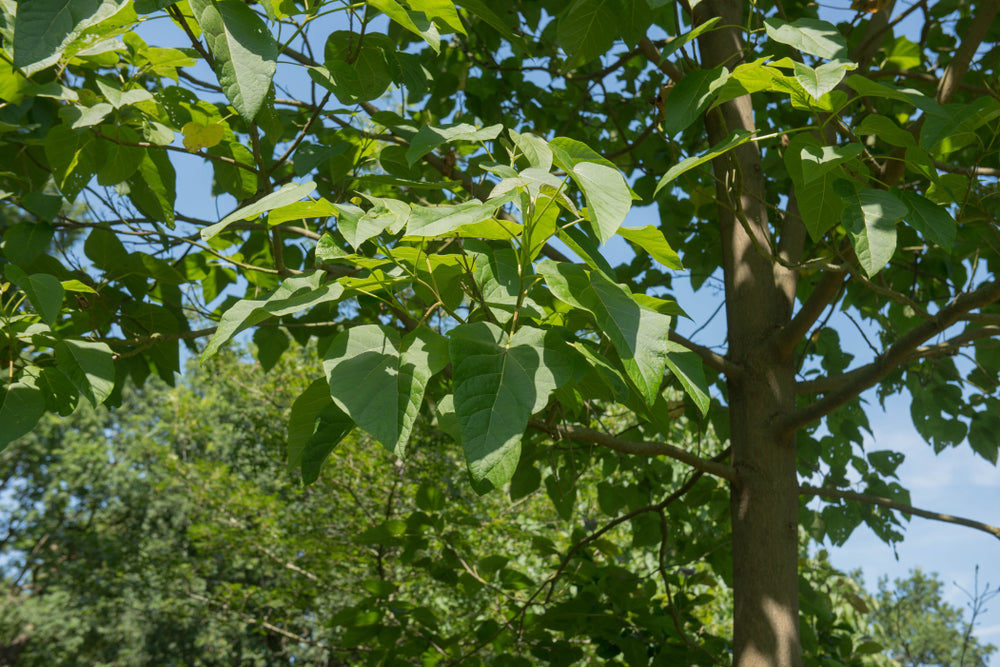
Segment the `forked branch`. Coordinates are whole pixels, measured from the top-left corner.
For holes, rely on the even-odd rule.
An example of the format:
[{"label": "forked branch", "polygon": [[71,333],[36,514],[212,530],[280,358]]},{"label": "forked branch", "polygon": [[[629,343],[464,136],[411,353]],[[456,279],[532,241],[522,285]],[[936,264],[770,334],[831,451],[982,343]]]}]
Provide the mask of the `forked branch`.
[{"label": "forked branch", "polygon": [[824,488],[802,485],[799,489],[799,496],[815,496],[855,501],[890,509],[932,520],[965,526],[987,533],[1000,540],[1000,528],[974,520],[931,511],[918,508],[887,498],[845,490]]}]

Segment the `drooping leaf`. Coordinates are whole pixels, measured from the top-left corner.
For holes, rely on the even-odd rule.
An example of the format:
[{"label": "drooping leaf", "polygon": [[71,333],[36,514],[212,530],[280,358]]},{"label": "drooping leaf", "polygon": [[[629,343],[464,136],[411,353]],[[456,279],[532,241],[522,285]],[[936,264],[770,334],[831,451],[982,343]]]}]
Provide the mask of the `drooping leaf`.
[{"label": "drooping leaf", "polygon": [[729,71],[722,67],[709,70],[698,70],[685,76],[670,90],[662,107],[663,129],[666,135],[673,136],[689,127],[701,116],[711,103],[715,92],[729,78]]},{"label": "drooping leaf", "polygon": [[443,351],[446,343],[442,337],[426,329],[419,329],[401,341],[397,330],[377,325],[363,325],[350,328],[336,337],[326,352],[324,363],[333,400],[354,422],[396,455],[402,458],[421,404],[427,382],[432,374],[442,369],[447,358]]},{"label": "drooping leaf", "polygon": [[270,89],[276,66],[278,47],[268,27],[251,8],[238,0],[189,0],[191,8],[215,61],[215,70],[226,97],[244,120],[252,122],[263,105]]},{"label": "drooping leaf", "polygon": [[115,373],[112,351],[105,343],[68,339],[56,343],[55,347],[57,367],[67,376],[80,393],[95,406],[101,404],[112,392],[115,382]]},{"label": "drooping leaf", "polygon": [[856,190],[852,184],[843,180],[835,182],[836,190],[846,204],[842,214],[842,222],[851,240],[862,268],[869,277],[875,275],[888,263],[895,251],[896,245],[896,222],[908,212],[907,206],[891,193],[886,191],[871,189]]},{"label": "drooping leaf", "polygon": [[616,168],[593,162],[580,162],[573,167],[570,175],[584,193],[587,206],[587,213],[601,242],[605,243],[613,237],[625,219],[631,207],[632,199],[631,192],[621,172]]},{"label": "drooping leaf", "polygon": [[925,197],[909,191],[895,192],[901,196],[908,209],[905,219],[912,226],[923,236],[945,249],[950,249],[954,243],[957,232],[957,224],[955,220],[945,207],[936,204]]},{"label": "drooping leaf", "polygon": [[546,405],[552,392],[572,377],[572,359],[569,347],[552,332],[523,326],[508,340],[507,334],[491,323],[478,322],[460,325],[449,332],[449,351],[453,366],[454,403],[461,430],[461,439],[472,478],[476,481],[488,480],[495,488],[504,485],[513,475],[520,457],[521,440],[530,417]]},{"label": "drooping leaf", "polygon": [[377,8],[398,24],[420,37],[436,52],[440,52],[440,35],[437,29],[422,12],[418,13],[409,11],[396,0],[369,0],[369,4]]},{"label": "drooping leaf", "polygon": [[640,228],[622,227],[618,228],[618,234],[648,253],[656,260],[669,269],[681,270],[684,268],[677,253],[672,249],[660,229],[652,224]]},{"label": "drooping leaf", "polygon": [[711,400],[708,391],[708,385],[704,375],[701,359],[698,355],[678,344],[668,341],[666,364],[681,383],[685,391],[698,408],[703,417],[707,415]]},{"label": "drooping leaf", "polygon": [[0,396],[0,450],[4,449],[10,443],[31,431],[45,413],[45,401],[41,390],[36,387],[20,382],[16,382],[7,386],[5,391]]},{"label": "drooping leaf", "polygon": [[44,321],[51,325],[56,323],[63,300],[64,289],[58,279],[52,275],[39,273],[30,275],[14,264],[7,264],[4,271],[8,280],[16,285],[26,294],[29,301]]},{"label": "drooping leaf", "polygon": [[568,304],[589,312],[594,318],[598,331],[609,339],[617,352],[628,375],[647,404],[652,405],[662,383],[667,353],[667,339],[670,323],[670,317],[644,307],[635,301],[626,288],[612,282],[599,273],[573,264],[544,260],[536,267],[555,297]]},{"label": "drooping leaf", "polygon": [[16,224],[4,231],[1,242],[4,256],[12,263],[25,266],[31,263],[48,247],[54,235],[55,230],[53,226],[47,223],[37,223],[24,221]]},{"label": "drooping leaf", "polygon": [[816,100],[820,100],[823,96],[837,87],[843,79],[848,69],[855,68],[850,64],[837,61],[825,63],[814,68],[795,61],[793,65],[795,78],[807,93]]}]

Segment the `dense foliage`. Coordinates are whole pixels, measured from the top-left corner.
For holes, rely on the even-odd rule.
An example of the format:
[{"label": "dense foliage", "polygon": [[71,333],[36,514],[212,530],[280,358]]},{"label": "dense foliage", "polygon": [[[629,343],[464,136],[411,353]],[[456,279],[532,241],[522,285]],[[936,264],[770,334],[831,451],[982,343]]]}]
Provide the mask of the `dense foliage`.
[{"label": "dense foliage", "polygon": [[[292,401],[287,456],[308,482],[348,434],[362,432],[406,460],[417,423],[425,422],[458,443],[477,493],[504,487],[517,498],[543,487],[566,517],[578,498],[597,494],[607,512],[636,526],[639,543],[657,542],[660,578],[678,585],[689,562],[703,563],[733,591],[733,653],[736,664],[820,664],[819,633],[800,617],[799,528],[839,544],[863,521],[886,541],[899,540],[905,514],[955,521],[1000,537],[998,528],[910,507],[895,451],[863,451],[863,391],[910,394],[914,425],[936,450],[966,443],[993,466],[998,458],[998,236],[995,223],[999,97],[995,89],[998,0],[854,3],[850,10],[807,3],[631,0],[524,1],[118,0],[0,1],[0,189],[6,199],[0,356],[7,371],[0,399],[0,447],[30,433],[46,413],[69,415],[82,403],[120,405],[127,381],[174,380],[184,344],[208,360],[236,335],[252,329],[260,363],[269,369],[295,343],[313,342],[323,367]],[[724,289],[727,343],[722,353],[677,333],[678,321],[697,299],[716,298]],[[634,663],[693,641],[638,578],[639,614],[658,618],[671,640],[635,635]],[[177,179],[193,168],[210,177],[217,215],[188,205]],[[656,207],[656,224],[624,226],[634,202]],[[685,660],[724,660],[725,649],[706,638]],[[689,526],[720,527],[714,548],[686,535]],[[840,331],[859,328],[868,350],[842,349]],[[699,292],[676,302],[680,274]],[[827,498],[821,511],[805,510],[801,497]]]},{"label": "dense foliage", "polygon": [[[414,453],[404,464],[359,436],[347,439],[332,456],[336,471],[305,488],[284,465],[285,403],[304,387],[300,371],[310,363],[306,354],[289,355],[268,373],[227,351],[202,367],[195,366],[174,389],[152,380],[142,390],[126,389],[121,407],[111,411],[79,410],[66,420],[51,418],[0,455],[5,503],[1,508],[4,602],[0,616],[0,663],[23,665],[145,665],[438,664],[463,654],[462,664],[535,664],[542,659],[559,665],[601,658],[622,664],[642,664],[655,643],[657,659],[685,663],[686,648],[671,637],[678,624],[704,648],[725,648],[730,632],[728,591],[705,564],[692,560],[673,578],[658,573],[659,538],[639,517],[587,542],[578,527],[618,515],[604,488],[567,504],[539,490],[515,501],[502,494],[473,495],[451,447],[418,425]],[[878,602],[819,555],[806,561],[802,579],[808,632],[816,633],[814,651],[847,664],[894,664],[857,638],[868,635],[887,647],[913,645],[913,636],[924,637],[940,655],[957,656],[962,646],[961,614],[941,602],[939,583],[920,574],[890,590],[882,581]],[[684,539],[714,547],[719,537],[674,511],[670,522],[683,528]],[[981,664],[984,652],[972,637],[967,664]],[[624,469],[616,476],[626,490],[636,471]],[[547,584],[561,567],[567,575],[550,590]],[[582,481],[599,485],[601,477],[591,470]],[[920,660],[920,664],[959,664],[959,660]]]}]

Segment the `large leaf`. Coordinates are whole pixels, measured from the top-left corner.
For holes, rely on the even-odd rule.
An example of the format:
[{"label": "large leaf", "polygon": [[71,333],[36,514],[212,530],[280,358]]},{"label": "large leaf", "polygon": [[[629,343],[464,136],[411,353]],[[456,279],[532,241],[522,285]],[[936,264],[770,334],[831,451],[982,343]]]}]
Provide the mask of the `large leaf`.
[{"label": "large leaf", "polygon": [[672,269],[680,270],[684,268],[678,255],[670,246],[660,229],[652,224],[640,228],[622,227],[617,231],[619,235],[647,252],[652,257],[666,267]]},{"label": "large leaf", "polygon": [[115,373],[112,350],[104,343],[78,340],[64,340],[55,344],[57,366],[70,380],[80,393],[84,396],[95,406],[101,403],[110,395],[115,383]]},{"label": "large leaf", "polygon": [[575,0],[559,18],[556,33],[557,42],[569,56],[566,67],[571,68],[584,64],[605,53],[611,46],[618,35],[617,24],[620,9],[616,0]]},{"label": "large leaf", "polygon": [[454,403],[461,430],[461,440],[473,481],[486,480],[496,487],[506,483],[514,473],[520,456],[520,442],[531,415],[545,407],[552,391],[571,379],[573,359],[569,346],[551,331],[523,327],[508,340],[507,334],[491,323],[479,322],[457,326],[449,332],[449,349],[453,367]]},{"label": "large leaf", "polygon": [[843,56],[846,61],[847,47],[846,42],[836,26],[828,22],[816,19],[802,18],[789,23],[771,16],[764,21],[766,31],[769,37],[774,40],[790,46],[804,53],[830,60]]},{"label": "large leaf", "polygon": [[13,57],[14,68],[24,68],[29,74],[52,64],[58,60],[66,46],[89,27],[115,14],[127,3],[123,0],[31,0],[31,2],[18,2],[14,26]]},{"label": "large leaf", "polygon": [[250,7],[238,0],[190,0],[191,8],[214,58],[216,74],[227,98],[239,114],[248,122],[252,122],[263,105],[269,91],[276,68],[278,47],[267,26]]},{"label": "large leaf", "polygon": [[664,134],[672,136],[686,129],[700,117],[712,101],[715,92],[729,77],[728,69],[722,67],[709,70],[697,70],[685,76],[669,91],[662,108]]},{"label": "large leaf", "polygon": [[64,289],[59,280],[50,274],[28,274],[16,265],[8,264],[4,272],[8,280],[18,286],[26,295],[35,310],[45,322],[51,325],[56,322],[63,301]]},{"label": "large leaf", "polygon": [[328,378],[330,393],[335,403],[360,427],[398,456],[403,456],[422,401],[427,381],[447,363],[444,338],[428,329],[419,329],[401,340],[397,330],[376,325],[363,325],[350,328],[336,337],[326,352],[324,366]]},{"label": "large leaf", "polygon": [[668,169],[657,185],[654,191],[654,197],[665,187],[682,174],[721,155],[730,150],[751,140],[753,136],[751,132],[744,130],[735,130],[728,137],[704,154],[687,158]]},{"label": "large leaf", "polygon": [[945,207],[941,206],[918,194],[912,192],[905,191],[895,193],[902,196],[903,201],[909,209],[905,220],[924,237],[947,250],[951,248],[955,241],[957,230],[957,224],[955,220]]},{"label": "large leaf", "polygon": [[463,123],[447,127],[434,127],[427,125],[422,126],[411,140],[410,145],[405,154],[410,166],[442,144],[455,141],[479,142],[496,139],[504,127],[499,124],[479,129],[469,124]]},{"label": "large leaf", "polygon": [[805,65],[799,62],[793,62],[794,77],[809,95],[818,100],[838,86],[843,79],[848,69],[853,69],[853,65],[837,61],[826,63],[814,68]]},{"label": "large leaf", "polygon": [[605,243],[613,237],[623,222],[631,207],[632,198],[630,190],[621,172],[616,168],[592,162],[581,162],[573,167],[570,175],[584,193],[587,205],[587,213],[601,242]]},{"label": "large leaf", "polygon": [[451,234],[461,227],[492,219],[497,209],[516,198],[517,192],[513,190],[484,204],[477,201],[472,201],[456,205],[422,206],[412,208],[406,227],[406,236],[433,237]]},{"label": "large leaf", "polygon": [[202,238],[207,240],[218,234],[233,222],[252,219],[265,212],[281,208],[298,201],[312,193],[316,187],[313,181],[298,184],[288,184],[256,201],[233,212],[217,223],[201,229]]},{"label": "large leaf", "polygon": [[0,397],[0,451],[15,440],[31,431],[41,418],[45,410],[45,402],[42,391],[36,387],[17,382],[7,386],[5,391]]},{"label": "large leaf", "polygon": [[703,416],[707,415],[710,404],[710,397],[708,393],[708,385],[704,375],[701,358],[695,353],[678,344],[667,341],[668,354],[666,362],[674,376],[678,378],[687,394],[695,404]]},{"label": "large leaf", "polygon": [[612,282],[598,272],[590,272],[578,265],[544,259],[538,266],[538,271],[544,278],[555,297],[568,304],[591,313],[599,331],[609,339],[617,352],[628,375],[647,404],[652,405],[659,391],[666,363],[670,317],[643,306],[636,302],[626,288]]},{"label": "large leaf", "polygon": [[319,284],[325,273],[318,271],[308,275],[292,277],[287,279],[267,297],[255,300],[247,299],[239,301],[223,314],[215,333],[202,353],[203,360],[210,357],[226,342],[238,333],[270,317],[288,315],[325,302],[338,300],[345,289],[338,283]]},{"label": "large leaf", "polygon": [[841,180],[834,185],[838,193],[844,201],[846,205],[842,213],[842,222],[852,242],[862,268],[869,277],[879,272],[890,260],[896,248],[896,222],[908,212],[907,206],[891,193],[883,190],[867,189],[857,191],[851,183]]}]

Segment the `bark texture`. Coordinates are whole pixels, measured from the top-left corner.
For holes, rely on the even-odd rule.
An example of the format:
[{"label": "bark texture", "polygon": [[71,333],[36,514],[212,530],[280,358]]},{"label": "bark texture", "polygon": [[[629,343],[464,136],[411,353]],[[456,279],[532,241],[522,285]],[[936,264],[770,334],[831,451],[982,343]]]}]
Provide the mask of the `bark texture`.
[{"label": "bark texture", "polygon": [[[790,321],[795,291],[795,274],[773,261],[774,246],[767,213],[760,152],[752,142],[716,160],[713,166],[717,187],[725,285],[729,360],[744,371],[728,380],[731,429],[732,463],[737,475],[731,486],[734,575],[734,666],[801,666],[798,614],[798,492],[794,433],[780,432],[776,425],[795,408],[795,376],[793,359],[775,343],[777,333]],[[723,64],[732,69],[742,58],[742,3],[711,1],[700,3],[695,10],[697,24],[717,15],[723,17],[718,25],[732,27],[708,32],[699,41],[703,68],[711,68]],[[707,118],[708,141],[714,145],[736,129],[755,130],[751,100],[747,95],[724,104]]]}]

